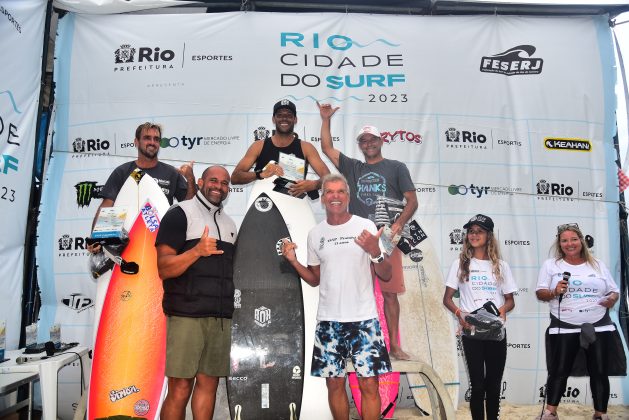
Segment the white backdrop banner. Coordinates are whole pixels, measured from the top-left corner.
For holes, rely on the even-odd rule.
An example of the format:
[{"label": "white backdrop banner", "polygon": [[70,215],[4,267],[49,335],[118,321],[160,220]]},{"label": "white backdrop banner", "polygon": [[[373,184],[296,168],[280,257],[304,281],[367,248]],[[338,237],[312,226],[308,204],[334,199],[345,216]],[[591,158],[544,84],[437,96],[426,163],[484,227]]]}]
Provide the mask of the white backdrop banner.
[{"label": "white backdrop banner", "polygon": [[0,266],[0,319],[7,322],[7,349],[17,349],[20,334],[22,293],[24,272],[24,246],[31,185],[41,78],[42,54],[46,0],[0,0],[0,42],[3,58],[0,67],[0,215],[0,229],[2,236],[0,243],[0,258],[3,262]]},{"label": "white backdrop banner", "polygon": [[[197,176],[209,164],[220,164],[232,169],[258,134],[271,130],[272,105],[284,97],[297,103],[299,136],[319,146],[320,120],[315,100],[340,106],[331,128],[337,147],[350,156],[362,157],[354,140],[359,128],[367,123],[380,127],[384,140],[384,156],[406,162],[416,185],[420,204],[415,217],[431,237],[445,272],[462,247],[462,225],[477,212],[494,217],[504,257],[511,264],[519,289],[508,326],[508,356],[502,395],[508,402],[537,403],[546,377],[543,334],[548,322],[548,306],[537,301],[534,292],[539,267],[547,257],[557,224],[576,221],[595,241],[594,251],[619,279],[618,194],[612,139],[615,131],[614,61],[610,31],[606,16],[573,18],[485,16],[434,17],[324,14],[225,13],[219,14],[88,16],[68,14],[61,20],[57,45],[57,114],[54,156],[46,181],[40,236],[39,261],[43,295],[42,330],[60,321],[65,341],[91,341],[95,287],[87,272],[86,237],[99,202],[98,193],[114,166],[137,157],[132,141],[136,125],[148,120],[164,125],[161,158],[174,164],[195,159]],[[226,210],[238,220],[243,220],[249,187],[234,186]],[[587,381],[570,378],[566,401],[591,402]],[[613,378],[611,404],[629,403],[627,380]],[[467,381],[461,364],[462,392]],[[312,204],[321,219],[320,204]]]}]

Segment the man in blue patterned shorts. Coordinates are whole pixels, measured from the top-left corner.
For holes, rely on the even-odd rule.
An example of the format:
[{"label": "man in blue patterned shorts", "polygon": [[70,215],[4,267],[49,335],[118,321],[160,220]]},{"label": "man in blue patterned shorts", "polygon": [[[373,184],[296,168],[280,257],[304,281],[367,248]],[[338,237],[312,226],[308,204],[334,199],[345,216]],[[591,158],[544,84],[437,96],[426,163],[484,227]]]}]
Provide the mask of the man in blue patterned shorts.
[{"label": "man in blue patterned shorts", "polygon": [[326,219],[312,229],[308,236],[308,267],[303,266],[296,258],[294,243],[285,240],[282,251],[285,257],[297,271],[302,278],[312,286],[319,286],[319,301],[311,375],[326,378],[330,408],[335,420],[346,420],[349,416],[349,403],[345,388],[345,360],[350,358],[357,374],[362,397],[362,419],[375,420],[379,418],[381,401],[378,390],[378,375],[392,370],[379,324],[371,273],[371,263],[381,279],[388,280],[391,276],[391,265],[386,255],[379,248],[380,233],[372,221],[348,213],[349,189],[346,179],[341,174],[328,174],[322,180],[323,195],[321,200],[326,209]]}]

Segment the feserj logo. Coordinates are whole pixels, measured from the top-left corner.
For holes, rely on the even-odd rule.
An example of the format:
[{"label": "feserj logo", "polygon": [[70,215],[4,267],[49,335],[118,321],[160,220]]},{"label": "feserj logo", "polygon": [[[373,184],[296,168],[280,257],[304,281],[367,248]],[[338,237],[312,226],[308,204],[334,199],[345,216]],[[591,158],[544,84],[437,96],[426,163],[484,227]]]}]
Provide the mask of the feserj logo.
[{"label": "feserj logo", "polygon": [[541,74],[543,65],[543,59],[530,57],[535,53],[536,49],[533,45],[519,45],[501,53],[490,56],[485,56],[481,57],[480,72],[497,73],[509,76],[518,75],[524,75]]}]

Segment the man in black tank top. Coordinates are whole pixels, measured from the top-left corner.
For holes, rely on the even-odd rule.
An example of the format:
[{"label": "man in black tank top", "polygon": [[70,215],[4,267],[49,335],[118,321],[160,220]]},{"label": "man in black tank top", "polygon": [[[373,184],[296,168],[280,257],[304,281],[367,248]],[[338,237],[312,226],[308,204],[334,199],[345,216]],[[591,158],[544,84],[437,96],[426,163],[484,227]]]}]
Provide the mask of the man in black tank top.
[{"label": "man in black tank top", "polygon": [[[250,146],[245,155],[236,166],[231,176],[232,185],[247,184],[258,179],[268,178],[275,175],[280,176],[284,174],[283,170],[278,164],[269,162],[278,162],[280,152],[295,156],[306,161],[305,174],[307,176],[308,166],[311,166],[320,178],[329,173],[329,170],[312,144],[300,140],[294,130],[297,120],[295,104],[285,99],[274,104],[272,121],[275,125],[275,133],[262,141],[256,141]],[[297,196],[320,189],[320,181],[305,179],[290,185],[289,192],[292,196]]]}]

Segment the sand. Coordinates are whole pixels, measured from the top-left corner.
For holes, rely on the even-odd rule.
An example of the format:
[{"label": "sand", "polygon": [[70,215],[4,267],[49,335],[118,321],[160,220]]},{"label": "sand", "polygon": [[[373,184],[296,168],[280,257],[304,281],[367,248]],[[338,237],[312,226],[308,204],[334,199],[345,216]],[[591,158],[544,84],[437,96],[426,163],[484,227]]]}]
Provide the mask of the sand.
[{"label": "sand", "polygon": [[[501,407],[501,420],[534,420],[541,412],[541,405],[520,405],[503,403]],[[558,411],[560,420],[587,420],[591,419],[593,412],[592,407],[576,404],[560,404]],[[395,411],[395,419],[402,420],[429,419],[426,416],[422,417],[418,409],[401,409]],[[608,414],[612,420],[625,420],[629,419],[629,406],[610,406],[608,409]],[[468,403],[461,405],[456,413],[456,420],[471,420]],[[350,419],[354,420],[358,419],[357,413],[351,413]]]}]

